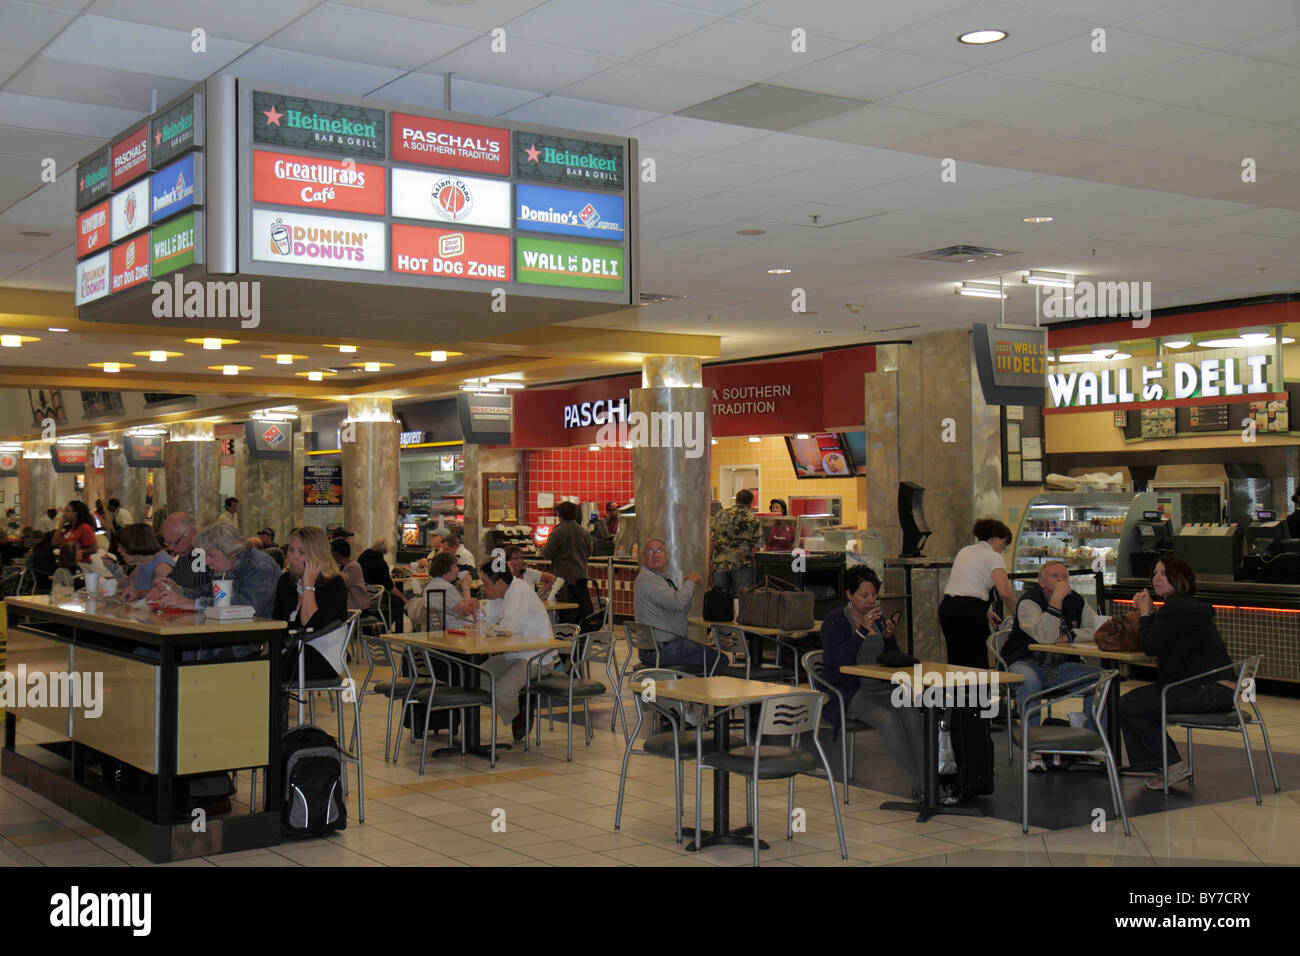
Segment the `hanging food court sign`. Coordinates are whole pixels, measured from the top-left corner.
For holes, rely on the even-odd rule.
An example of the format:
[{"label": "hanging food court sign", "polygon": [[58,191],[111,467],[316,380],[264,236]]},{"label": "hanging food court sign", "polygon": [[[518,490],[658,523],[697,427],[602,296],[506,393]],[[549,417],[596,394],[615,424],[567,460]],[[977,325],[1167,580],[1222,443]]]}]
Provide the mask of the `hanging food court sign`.
[{"label": "hanging food court sign", "polygon": [[1049,411],[1085,411],[1101,407],[1120,409],[1150,403],[1184,401],[1191,404],[1200,399],[1268,393],[1270,389],[1267,373],[1271,358],[1266,353],[1229,358],[1208,358],[1198,361],[1156,361],[1133,366],[1091,367],[1078,370],[1050,372],[1047,377],[1050,400]]}]

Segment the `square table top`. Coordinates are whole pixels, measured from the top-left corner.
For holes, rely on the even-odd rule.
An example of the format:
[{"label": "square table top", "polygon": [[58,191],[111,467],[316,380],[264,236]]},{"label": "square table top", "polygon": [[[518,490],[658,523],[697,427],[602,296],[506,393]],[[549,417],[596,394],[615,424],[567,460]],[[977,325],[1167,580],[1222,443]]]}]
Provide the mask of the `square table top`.
[{"label": "square table top", "polygon": [[[720,676],[716,677],[693,677],[674,680],[655,680],[655,697],[664,699],[715,706],[726,708],[760,701],[766,698],[800,692],[807,692],[806,688],[797,688],[787,684],[780,684]],[[628,684],[628,689],[640,694],[643,682],[635,681]]]},{"label": "square table top", "polygon": [[1013,672],[997,671],[992,669],[968,667],[941,662],[921,661],[917,665],[895,667],[883,665],[848,665],[840,668],[841,673],[901,683],[905,680],[912,684],[916,672],[915,668],[919,665],[923,683],[930,685],[946,687],[967,686],[971,683],[971,675],[988,679],[995,674],[999,684],[1019,683],[1024,681],[1024,675]]},{"label": "square table top", "polygon": [[1062,644],[1041,644],[1035,643],[1028,645],[1031,651],[1071,655],[1102,660],[1111,660],[1121,662],[1134,662],[1148,659],[1148,655],[1141,651],[1114,651],[1101,649],[1095,643],[1087,642],[1075,642]]},{"label": "square table top", "polygon": [[488,655],[508,652],[551,649],[564,650],[570,646],[570,641],[557,639],[551,636],[531,636],[514,634],[506,637],[491,637],[469,630],[466,634],[460,635],[439,631],[384,635],[384,639],[392,643],[421,645],[445,652],[476,655]]},{"label": "square table top", "polygon": [[815,621],[811,627],[787,630],[750,625],[740,624],[733,621],[709,621],[701,617],[688,617],[688,624],[706,628],[714,626],[729,626],[736,627],[745,632],[762,636],[775,637],[799,636],[820,630],[823,623],[822,621]]}]

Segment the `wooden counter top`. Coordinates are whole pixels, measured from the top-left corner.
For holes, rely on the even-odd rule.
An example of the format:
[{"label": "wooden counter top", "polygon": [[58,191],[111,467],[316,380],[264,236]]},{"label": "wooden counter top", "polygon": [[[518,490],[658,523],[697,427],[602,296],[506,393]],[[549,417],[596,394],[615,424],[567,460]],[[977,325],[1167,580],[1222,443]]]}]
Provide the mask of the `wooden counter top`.
[{"label": "wooden counter top", "polygon": [[129,630],[153,637],[176,637],[234,633],[242,631],[264,631],[285,628],[285,622],[264,618],[228,622],[208,621],[202,613],[159,613],[138,602],[132,604],[104,598],[86,598],[83,594],[52,604],[48,594],[5,598],[5,604],[11,609],[36,613],[84,628],[92,628],[97,625]]}]

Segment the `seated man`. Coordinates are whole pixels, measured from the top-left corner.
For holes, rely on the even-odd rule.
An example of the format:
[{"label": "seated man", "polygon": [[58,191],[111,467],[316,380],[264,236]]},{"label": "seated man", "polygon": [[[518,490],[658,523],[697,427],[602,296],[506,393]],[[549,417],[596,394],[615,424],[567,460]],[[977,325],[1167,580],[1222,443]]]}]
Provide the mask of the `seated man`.
[{"label": "seated man", "polygon": [[453,533],[442,537],[439,547],[440,552],[453,554],[456,558],[458,566],[472,572],[475,565],[475,559],[473,555],[461,542],[458,536]]},{"label": "seated man", "polygon": [[517,546],[511,546],[506,553],[506,563],[514,577],[521,578],[532,587],[538,590],[539,595],[544,597],[549,593],[551,586],[555,579],[555,574],[525,567],[525,558],[523,549]]},{"label": "seated man", "polygon": [[[1096,615],[1083,597],[1071,589],[1067,567],[1062,562],[1048,562],[1041,566],[1037,585],[1026,590],[1018,602],[1012,631],[1002,648],[1002,655],[1010,671],[1025,675],[1025,681],[1016,687],[1017,709],[1028,726],[1037,725],[1041,718],[1036,704],[1031,713],[1025,714],[1023,702],[1027,696],[1075,679],[1099,674],[1099,668],[1066,659],[1061,655],[1029,651],[1029,644],[1068,644],[1074,641],[1078,629],[1087,638],[1096,625]],[[1096,729],[1092,719],[1093,694],[1084,698],[1084,711],[1087,726]],[[1041,757],[1030,753],[1030,770],[1046,770]]]},{"label": "seated man", "polygon": [[[514,578],[510,571],[495,572],[489,560],[480,569],[483,596],[488,600],[487,619],[488,627],[507,626],[513,634],[534,637],[548,637],[552,635],[549,615],[533,589],[522,579]],[[527,680],[526,661],[539,652],[531,650],[509,652],[492,656],[484,665],[496,678],[496,710],[503,722],[510,721],[515,741],[522,739],[526,730],[520,695]],[[544,676],[552,670],[557,657],[552,652],[541,660],[540,676]]]},{"label": "seated man", "polygon": [[335,537],[330,543],[331,551],[347,586],[347,610],[365,610],[369,608],[370,602],[362,569],[358,562],[352,559],[350,544],[346,538]]},{"label": "seated man", "polygon": [[[687,638],[687,617],[694,598],[695,586],[702,578],[695,570],[687,573],[680,589],[666,573],[668,561],[665,544],[661,539],[653,538],[646,542],[642,555],[643,567],[634,584],[635,622],[654,627],[659,645],[659,666],[702,674],[709,674],[720,659],[723,668],[730,660],[713,648],[697,644]],[[653,654],[641,650],[641,662],[656,667]]]},{"label": "seated man", "polygon": [[[281,571],[263,552],[252,548],[233,526],[226,522],[219,521],[200,532],[194,539],[194,548],[201,550],[206,567],[213,579],[228,579],[232,582],[230,604],[250,606],[257,617],[270,618],[274,607],[275,594]],[[190,589],[185,594],[168,588],[162,595],[160,603],[172,607],[200,610],[212,606],[214,601],[211,583],[204,588]]]}]

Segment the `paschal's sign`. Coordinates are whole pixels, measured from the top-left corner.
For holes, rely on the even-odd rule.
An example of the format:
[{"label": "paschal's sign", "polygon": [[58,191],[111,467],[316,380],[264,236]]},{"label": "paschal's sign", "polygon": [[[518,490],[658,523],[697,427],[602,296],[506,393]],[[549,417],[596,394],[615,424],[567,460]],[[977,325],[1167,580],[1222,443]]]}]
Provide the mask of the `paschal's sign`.
[{"label": "paschal's sign", "polygon": [[392,159],[396,161],[505,176],[510,174],[510,130],[455,122],[394,112],[392,116]]},{"label": "paschal's sign", "polygon": [[381,216],[386,213],[386,191],[385,170],[382,166],[322,157],[309,157],[259,150],[253,151],[253,198],[255,202],[288,205],[323,211],[347,212]]},{"label": "paschal's sign", "polygon": [[149,124],[147,123],[111,146],[111,186],[114,191],[146,172],[149,167]]}]

